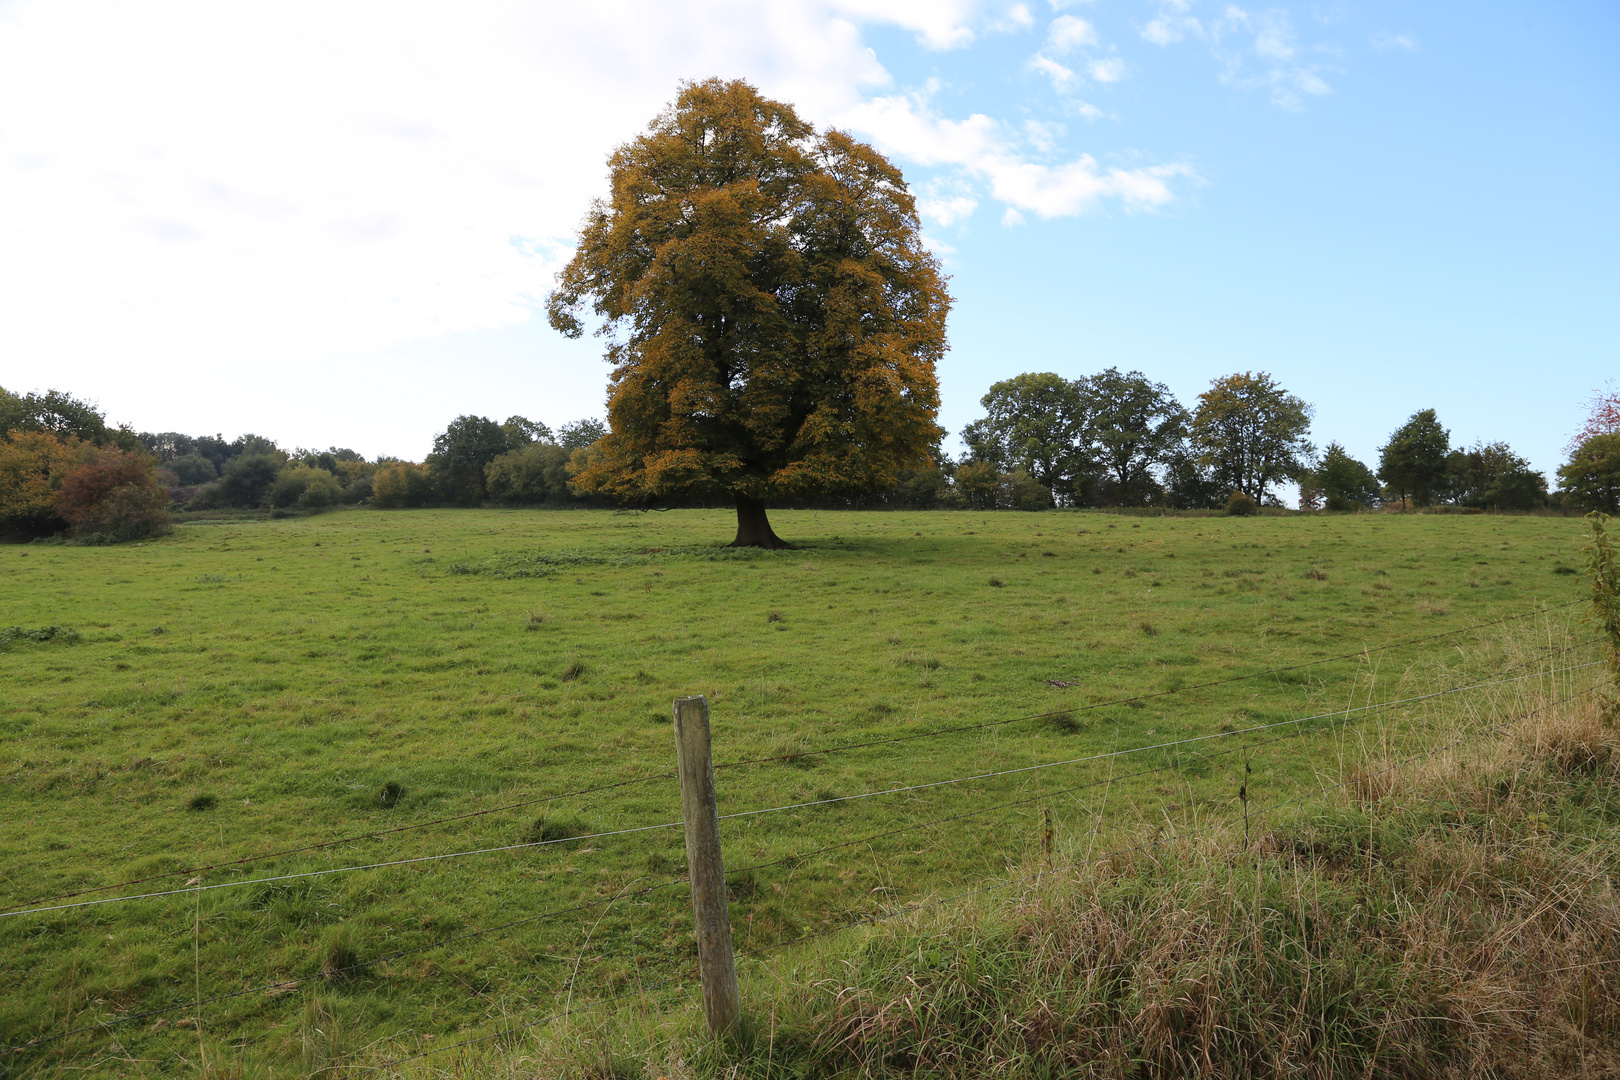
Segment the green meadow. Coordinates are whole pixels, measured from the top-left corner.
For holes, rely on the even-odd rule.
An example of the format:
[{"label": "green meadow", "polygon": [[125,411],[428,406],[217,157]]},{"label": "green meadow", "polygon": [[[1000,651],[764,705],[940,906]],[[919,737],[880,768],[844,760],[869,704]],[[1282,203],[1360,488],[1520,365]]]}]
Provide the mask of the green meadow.
[{"label": "green meadow", "polygon": [[[1384,713],[1344,710],[1500,677],[1531,640],[1554,667],[1593,660],[1580,624],[1582,521],[1566,518],[1420,515],[1157,517],[1064,511],[1041,513],[775,511],[772,525],[797,551],[732,551],[730,511],[353,511],[302,518],[196,520],[146,545],[94,548],[34,544],[0,549],[0,624],[24,631],[0,635],[0,907],[10,910],[204,886],[230,887],[0,918],[0,1043],[28,1046],[0,1063],[12,1075],[297,1075],[429,1050],[601,997],[690,981],[694,960],[679,827],[679,814],[670,719],[672,698],[701,693],[710,701],[721,815],[790,807],[722,822],[738,952],[765,958],[783,942],[1019,872],[1042,852],[1046,814],[1062,842],[1152,820],[1173,828],[1238,814],[1241,784],[1255,813],[1305,796],[1360,748],[1420,730],[1430,702]],[[321,876],[262,879],[522,844],[537,846]],[[1025,768],[1219,733],[1227,738],[1045,768]],[[887,790],[1016,769],[1006,775],[885,794]],[[1263,733],[1245,729],[1313,716],[1320,718]]]}]

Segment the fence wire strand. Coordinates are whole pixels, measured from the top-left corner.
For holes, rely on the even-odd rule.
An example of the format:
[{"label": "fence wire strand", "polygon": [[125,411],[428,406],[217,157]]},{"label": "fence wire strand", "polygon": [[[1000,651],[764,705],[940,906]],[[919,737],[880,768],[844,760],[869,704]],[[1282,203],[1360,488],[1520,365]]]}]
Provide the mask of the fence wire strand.
[{"label": "fence wire strand", "polygon": [[[843,744],[759,758],[743,759],[713,766],[716,771],[752,765],[774,763],[993,728],[1059,715],[1129,704],[1334,663],[1432,641],[1572,607],[1587,601],[1579,600],[1438,633],[1298,664],[1271,668],[1249,674],[1078,706],[1023,715],[975,725],[964,725],[884,739]],[[193,876],[200,873],[357,842],[537,805],[676,777],[676,772],[667,771],[582,789],[536,797],[479,810],[272,852],[259,854],[45,896],[0,912],[0,917],[42,909],[36,905],[178,876]]]}]

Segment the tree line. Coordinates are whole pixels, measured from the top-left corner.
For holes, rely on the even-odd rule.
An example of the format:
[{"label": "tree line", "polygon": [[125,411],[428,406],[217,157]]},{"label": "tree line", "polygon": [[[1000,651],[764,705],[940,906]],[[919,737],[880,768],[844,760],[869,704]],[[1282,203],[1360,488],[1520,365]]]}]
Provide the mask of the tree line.
[{"label": "tree line", "polygon": [[1077,380],[1031,372],[995,383],[981,401],[987,413],[961,432],[968,451],[957,461],[941,447],[937,374],[951,299],[901,172],[872,147],[836,130],[821,131],[743,81],[686,82],[670,107],[609,157],[610,192],[590,205],[570,260],[545,304],[552,327],[577,338],[592,318],[607,335],[609,425],[582,420],[553,432],[525,418],[456,417],[422,463],[364,458],[349,449],[285,450],[253,434],[233,440],[108,428],[97,411],[65,394],[0,394],[0,532],[122,538],[166,527],[166,508],[261,507],[279,513],[366,502],[379,508],[486,503],[663,507],[726,501],[737,507],[736,546],[785,547],[768,522],[767,505],[1038,510],[1050,506],[1133,506],[1254,512],[1296,482],[1304,510],[1450,505],[1515,511],[1545,506],[1615,510],[1620,486],[1620,394],[1599,394],[1551,493],[1544,477],[1502,441],[1455,449],[1433,410],[1418,411],[1381,446],[1376,471],[1332,441],[1320,452],[1309,439],[1312,407],[1260,371],[1218,377],[1188,411],[1163,383],[1115,367]]},{"label": "tree line", "polygon": [[[1152,507],[1245,513],[1279,503],[1278,485],[1298,483],[1301,509],[1337,511],[1445,506],[1515,511],[1545,508],[1620,512],[1620,392],[1595,393],[1551,493],[1545,478],[1502,441],[1455,448],[1433,409],[1417,411],[1380,446],[1376,471],[1332,441],[1320,452],[1307,440],[1313,409],[1261,371],[1217,378],[1189,412],[1166,387],[1142,374],[1111,369],[1071,381],[1051,373],[1024,374],[995,383],[980,401],[987,413],[961,431],[966,451],[956,460],[937,443],[919,468],[901,468],[863,493],[808,491],[789,504],[843,508],[1033,510],[1055,507]],[[576,420],[557,429],[514,414],[501,423],[482,416],[458,415],[434,439],[432,452],[420,463],[385,456],[369,461],[350,448],[284,449],[263,435],[199,436],[110,426],[95,407],[60,390],[19,395],[0,388],[0,537],[17,541],[60,534],[91,543],[137,539],[166,533],[172,512],[235,508],[290,513],[364,504],[383,510],[415,507],[496,505],[573,507],[623,505],[577,482],[594,464],[608,428],[596,419]],[[705,505],[702,491],[665,505]]]},{"label": "tree line", "polygon": [[1284,481],[1299,485],[1301,510],[1345,510],[1442,506],[1514,511],[1564,507],[1615,512],[1620,475],[1620,393],[1597,394],[1591,401],[1588,424],[1569,446],[1570,460],[1558,470],[1559,490],[1549,492],[1546,478],[1504,442],[1476,442],[1472,447],[1453,447],[1433,408],[1417,411],[1380,446],[1376,470],[1355,458],[1336,440],[1320,451],[1308,439],[1313,407],[1282,388],[1269,374],[1247,372],[1216,378],[1190,411],[1163,385],[1140,373],[1111,369],[1072,381],[1052,373],[1028,373],[995,383],[980,401],[987,414],[961,431],[968,452],[960,462],[941,461],[950,471],[956,501],[981,508],[1037,508],[1041,505],[1245,510],[1262,505],[1280,505],[1277,489]]},{"label": "tree line", "polygon": [[369,461],[351,448],[283,449],[273,439],[249,433],[227,441],[222,435],[138,432],[128,426],[110,426],[95,406],[64,391],[17,393],[0,388],[0,539],[19,541],[59,535],[87,543],[119,542],[161,535],[170,530],[172,512],[249,508],[282,513],[364,504],[384,508],[501,504],[570,506],[605,505],[605,499],[575,491],[570,477],[589,463],[591,449],[606,431],[600,420],[584,419],[562,425],[555,434],[544,424],[516,415],[499,424],[484,417],[458,416],[436,437],[432,451],[421,464],[385,456]]}]

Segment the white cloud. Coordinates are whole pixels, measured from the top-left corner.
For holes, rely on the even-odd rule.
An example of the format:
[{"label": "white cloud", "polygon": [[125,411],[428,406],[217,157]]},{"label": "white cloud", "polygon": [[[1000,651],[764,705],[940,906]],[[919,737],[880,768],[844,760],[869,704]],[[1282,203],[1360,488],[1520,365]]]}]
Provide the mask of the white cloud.
[{"label": "white cloud", "polygon": [[1092,79],[1100,83],[1114,83],[1125,77],[1126,68],[1123,60],[1117,57],[1111,57],[1093,61],[1088,66],[1088,71]]},{"label": "white cloud", "polygon": [[[591,199],[605,193],[606,156],[667,104],[682,77],[746,77],[819,124],[836,123],[874,140],[909,170],[935,167],[961,184],[921,190],[919,209],[933,229],[960,225],[990,196],[1017,213],[1076,214],[1108,201],[1133,209],[1170,201],[1176,170],[1103,170],[1089,157],[1048,165],[1028,161],[1029,148],[1055,154],[1062,129],[1052,125],[1043,140],[977,111],[955,120],[889,88],[890,77],[861,36],[867,24],[898,25],[932,49],[960,48],[982,35],[1032,26],[1029,5],[988,0],[806,0],[790,4],[697,0],[675,5],[618,0],[576,5],[497,0],[466,6],[399,0],[382,9],[306,0],[226,4],[197,0],[6,0],[0,26],[0,386],[60,386],[120,402],[121,415],[152,429],[237,426],[308,444],[340,433],[366,452],[421,453],[389,432],[430,430],[445,411],[497,410],[527,396],[574,395],[549,422],[598,408],[603,383],[594,344],[566,345],[534,320]],[[550,354],[472,379],[461,370],[397,367],[432,344],[524,333],[512,355]],[[488,388],[491,406],[464,399],[472,382]],[[1081,42],[1078,18],[1063,33]]]},{"label": "white cloud", "polygon": [[1096,31],[1090,23],[1075,16],[1063,15],[1053,20],[1048,31],[1048,49],[1059,55],[1064,55],[1078,48],[1096,46],[1098,42]]},{"label": "white cloud", "polygon": [[999,16],[990,20],[986,25],[987,31],[997,33],[1013,33],[1028,30],[1035,25],[1035,17],[1026,3],[1015,3]]},{"label": "white cloud", "polygon": [[1066,130],[1063,124],[1055,122],[1046,122],[1030,119],[1025,121],[1024,132],[1026,141],[1040,153],[1050,153],[1056,149],[1057,142],[1064,134]]},{"label": "white cloud", "polygon": [[[950,50],[969,46],[983,33],[1008,33],[1027,29],[1034,25],[1034,17],[1024,0],[999,4],[983,0],[830,0],[833,10],[860,21],[888,23],[913,31],[920,43],[933,50]],[[702,18],[702,3],[695,5],[680,5],[680,14],[690,15],[694,22]]]},{"label": "white cloud", "polygon": [[1070,103],[1070,107],[1086,121],[1093,122],[1104,117],[1105,113],[1095,105],[1082,101],[1076,100]]},{"label": "white cloud", "polygon": [[1126,170],[1115,168],[1100,173],[1092,156],[1083,154],[1078,160],[1057,167],[1004,158],[988,164],[987,170],[993,195],[1015,208],[1033,212],[1044,218],[1071,216],[1092,210],[1104,199],[1115,199],[1130,209],[1150,209],[1166,205],[1175,198],[1169,180],[1192,175],[1185,165],[1168,165]]},{"label": "white cloud", "polygon": [[1199,19],[1187,14],[1190,7],[1190,0],[1160,0],[1158,15],[1142,28],[1141,37],[1150,43],[1165,46],[1178,42],[1187,37],[1203,37],[1204,29]]},{"label": "white cloud", "polygon": [[[1080,83],[1081,79],[1072,68],[1056,60],[1054,56],[1066,56],[1078,50],[1096,47],[1099,43],[1095,28],[1087,21],[1074,16],[1064,15],[1053,20],[1048,29],[1047,39],[1044,47],[1027,61],[1026,68],[1048,77],[1057,92],[1066,93]],[[1113,82],[1123,75],[1124,67],[1121,61],[1111,58],[1085,62],[1093,80],[1101,82]]]},{"label": "white cloud", "polygon": [[971,184],[961,178],[945,177],[935,177],[921,185],[917,197],[918,211],[923,220],[947,228],[966,220],[978,206],[978,199]]},{"label": "white cloud", "polygon": [[1034,72],[1044,75],[1052,82],[1054,89],[1061,93],[1066,91],[1078,82],[1078,78],[1072,69],[1038,52],[1027,63],[1027,67]]},{"label": "white cloud", "polygon": [[1081,155],[1073,161],[1055,165],[1033,162],[1017,153],[1001,124],[979,113],[959,122],[936,116],[925,98],[893,95],[878,97],[849,109],[844,123],[870,136],[879,149],[919,163],[955,166],[988,184],[992,196],[1020,213],[1029,212],[1044,218],[1071,216],[1095,210],[1103,201],[1115,201],[1130,210],[1154,209],[1174,201],[1173,181],[1179,178],[1197,179],[1188,165],[1176,164],[1101,170],[1092,155]]},{"label": "white cloud", "polygon": [[[1331,94],[1331,88],[1322,76],[1322,66],[1298,61],[1299,51],[1288,13],[1280,8],[1254,14],[1230,3],[1224,10],[1220,19],[1211,24],[1212,50],[1224,66],[1223,81],[1240,89],[1268,89],[1273,105],[1293,111],[1302,110],[1305,97]],[[1248,49],[1230,47],[1226,42],[1233,37],[1247,37],[1251,40]],[[1250,74],[1246,65],[1251,56],[1259,61],[1260,73]]]},{"label": "white cloud", "polygon": [[1415,52],[1418,48],[1417,42],[1407,34],[1398,34],[1378,33],[1372,37],[1371,42],[1375,48],[1382,50],[1393,49],[1399,49],[1410,52]]},{"label": "white cloud", "polygon": [[1012,227],[1021,226],[1026,223],[1022,214],[1016,209],[1010,206],[1005,209],[1001,219],[1001,224],[1005,227]]},{"label": "white cloud", "polygon": [[[376,430],[370,451],[421,452],[382,435],[427,387],[365,370],[392,348],[464,333],[501,331],[531,322],[591,198],[604,193],[605,156],[668,103],[681,77],[746,76],[820,120],[888,81],[853,21],[823,6],[771,6],[727,0],[671,7],[620,2],[542,8],[502,0],[472,8],[396,2],[381,19],[373,8],[295,0],[262,5],[172,1],[131,6],[111,0],[14,0],[0,21],[0,383],[7,386],[63,385],[114,402],[148,426],[239,423],[283,438],[315,440],[321,432]],[[588,398],[569,408],[574,415],[600,407],[601,372],[590,368]],[[269,364],[281,374],[238,394],[231,383]]]},{"label": "white cloud", "polygon": [[1253,46],[1255,55],[1267,59],[1281,61],[1292,59],[1296,52],[1291,24],[1285,12],[1271,11],[1259,18]]}]

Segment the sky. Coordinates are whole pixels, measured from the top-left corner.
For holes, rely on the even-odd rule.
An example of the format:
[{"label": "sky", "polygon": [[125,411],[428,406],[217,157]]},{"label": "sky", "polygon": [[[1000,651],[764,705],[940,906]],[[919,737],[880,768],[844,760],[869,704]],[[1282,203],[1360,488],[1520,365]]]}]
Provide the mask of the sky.
[{"label": "sky", "polygon": [[419,460],[455,415],[525,416],[551,424],[603,414],[607,369],[598,339],[566,340],[548,327],[542,305],[591,200],[606,194],[606,156],[646,127],[686,79],[744,78],[818,125],[852,131],[899,164],[918,198],[925,237],[951,276],[950,351],[941,365],[942,424],[954,433],[976,417],[990,383],[1030,370],[1079,377],[1114,365],[1166,383],[1189,408],[1215,377],[1262,369],[1315,408],[1311,437],[1376,465],[1377,447],[1416,410],[1433,407],[1456,445],[1503,439],[1551,478],[1592,394],[1620,373],[1620,6],[1606,1],[1243,4],[1197,0],[742,0],[437,3],[0,0],[0,387],[67,390],[140,430],[267,435],[285,446],[338,446]]}]

